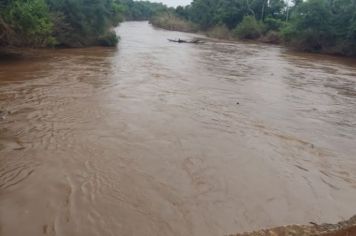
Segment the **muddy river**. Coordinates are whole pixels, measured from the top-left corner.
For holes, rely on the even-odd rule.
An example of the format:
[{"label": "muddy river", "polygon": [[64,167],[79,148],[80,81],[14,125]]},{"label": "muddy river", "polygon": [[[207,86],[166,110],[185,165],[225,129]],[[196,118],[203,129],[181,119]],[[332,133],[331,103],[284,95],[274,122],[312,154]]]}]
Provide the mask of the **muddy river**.
[{"label": "muddy river", "polygon": [[65,236],[172,235],[222,235],[287,224],[299,224],[312,222],[334,222],[348,218],[356,213],[356,60],[292,52],[280,47],[263,44],[226,42],[207,39],[205,44],[180,44],[168,42],[167,38],[192,39],[198,35],[155,29],[146,22],[126,22],[116,29],[122,39],[117,49],[103,48],[70,49],[33,51],[26,58],[0,61],[0,236],[18,236],[61,235]]}]

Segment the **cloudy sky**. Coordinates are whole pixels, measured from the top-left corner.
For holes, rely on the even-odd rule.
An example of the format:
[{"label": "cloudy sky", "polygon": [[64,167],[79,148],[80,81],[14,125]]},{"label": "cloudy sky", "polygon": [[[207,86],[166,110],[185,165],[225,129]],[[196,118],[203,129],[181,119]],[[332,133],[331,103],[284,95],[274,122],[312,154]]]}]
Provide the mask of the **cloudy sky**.
[{"label": "cloudy sky", "polygon": [[187,5],[192,1],[190,0],[150,0],[148,1],[155,2],[161,2],[167,5],[167,6],[171,6],[175,7],[179,5]]}]

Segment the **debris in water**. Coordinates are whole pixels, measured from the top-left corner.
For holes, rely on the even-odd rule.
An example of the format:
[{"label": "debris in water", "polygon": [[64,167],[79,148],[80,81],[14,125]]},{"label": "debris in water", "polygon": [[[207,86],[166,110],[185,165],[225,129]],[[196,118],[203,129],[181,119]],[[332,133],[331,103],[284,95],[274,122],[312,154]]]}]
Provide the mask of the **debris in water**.
[{"label": "debris in water", "polygon": [[204,42],[198,39],[194,39],[189,41],[187,40],[183,40],[179,38],[178,40],[176,39],[169,39],[167,40],[171,42],[182,43],[190,43],[197,44],[202,43]]},{"label": "debris in water", "polygon": [[0,110],[0,120],[5,120],[6,118],[7,112]]}]

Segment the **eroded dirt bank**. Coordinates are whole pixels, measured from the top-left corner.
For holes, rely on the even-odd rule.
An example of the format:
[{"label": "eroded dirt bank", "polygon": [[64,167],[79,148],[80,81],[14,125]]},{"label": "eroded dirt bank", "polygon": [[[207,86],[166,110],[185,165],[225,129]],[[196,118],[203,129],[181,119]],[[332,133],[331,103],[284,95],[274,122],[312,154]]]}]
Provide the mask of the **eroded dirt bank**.
[{"label": "eroded dirt bank", "polygon": [[356,236],[356,215],[347,220],[343,221],[336,224],[323,224],[319,225],[313,222],[310,222],[310,225],[293,225],[289,226],[272,228],[270,229],[257,231],[248,233],[236,234],[230,236]]},{"label": "eroded dirt bank", "polygon": [[214,236],[274,227],[282,225],[334,222],[346,219],[355,214],[356,204],[356,61],[308,54],[296,54],[275,46],[216,41],[198,45],[169,43],[166,38],[191,39],[197,35],[153,29],[147,22],[126,22],[117,29],[122,38],[118,49],[100,48],[49,50],[41,50],[30,60],[1,61],[0,69],[0,236],[86,236],[151,235]]}]

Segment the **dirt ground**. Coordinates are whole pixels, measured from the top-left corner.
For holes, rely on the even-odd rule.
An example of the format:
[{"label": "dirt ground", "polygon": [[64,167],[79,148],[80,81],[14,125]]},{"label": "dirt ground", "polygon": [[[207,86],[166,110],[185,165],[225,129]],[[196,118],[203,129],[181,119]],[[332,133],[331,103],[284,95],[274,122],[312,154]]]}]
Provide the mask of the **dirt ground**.
[{"label": "dirt ground", "polygon": [[310,225],[294,225],[279,227],[247,233],[232,235],[230,236],[356,236],[356,215],[347,220],[340,222],[336,224],[323,224],[319,225],[312,222],[310,222]]}]

